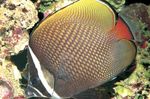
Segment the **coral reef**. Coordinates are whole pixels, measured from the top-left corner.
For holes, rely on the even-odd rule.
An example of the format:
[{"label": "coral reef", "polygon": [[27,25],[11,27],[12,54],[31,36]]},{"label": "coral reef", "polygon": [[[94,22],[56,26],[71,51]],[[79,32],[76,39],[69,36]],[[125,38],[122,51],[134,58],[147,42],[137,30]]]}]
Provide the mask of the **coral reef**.
[{"label": "coral reef", "polygon": [[[28,45],[29,37],[28,30],[32,28],[37,21],[38,23],[38,12],[43,13],[44,18],[51,14],[68,5],[78,0],[0,0],[0,89],[2,89],[0,95],[0,99],[10,99],[12,98],[17,99],[21,99],[25,98],[24,91],[20,86],[20,79],[22,79],[20,72],[16,66],[10,60],[10,56],[17,54],[22,50]],[[134,34],[135,41],[138,47],[137,50],[136,64],[136,68],[133,72],[130,76],[123,80],[115,82],[115,87],[112,88],[112,84],[111,86],[110,83],[106,84],[107,88],[107,92],[106,89],[100,89],[103,87],[95,88],[96,92],[95,93],[100,95],[97,97],[103,97],[107,95],[109,98],[116,99],[150,99],[150,20],[150,6],[144,5],[146,4],[138,3],[132,4],[128,6],[124,6],[126,0],[103,0],[108,2],[118,12],[120,16],[122,16],[127,23],[130,24],[129,26]],[[113,96],[112,97],[106,93],[110,91]]]},{"label": "coral reef", "polygon": [[44,14],[44,18],[53,13],[66,6],[74,2],[79,1],[77,0],[32,0],[32,2],[37,6],[35,7],[39,10],[38,11]]},{"label": "coral reef", "polygon": [[[150,20],[150,11],[149,6],[147,6],[141,3],[134,3],[136,4],[132,4],[124,8],[120,13],[121,17],[122,16],[126,18],[123,18],[128,20],[127,23],[129,22],[131,24],[132,22],[132,25],[130,25],[131,30],[134,34],[135,41],[137,46],[136,67],[136,68],[132,74],[127,78],[124,80],[119,81],[121,82],[116,82],[114,89],[115,91],[115,97],[112,99],[150,99],[150,28]],[[135,30],[132,30],[133,29]]]},{"label": "coral reef", "polygon": [[20,88],[20,83],[19,79],[21,79],[21,75],[19,70],[17,68],[12,62],[8,60],[4,60],[3,65],[0,65],[0,72],[1,70],[0,75],[0,87],[1,91],[2,91],[0,95],[0,99],[11,99],[17,97],[24,97],[24,90]]},{"label": "coral reef", "polygon": [[124,5],[126,0],[103,0],[106,1],[118,12],[121,10]]},{"label": "coral reef", "polygon": [[[1,50],[0,55],[0,61],[1,63],[3,58],[4,60],[6,56],[9,56],[13,54],[17,54],[19,51],[24,49],[24,48],[28,43],[27,44],[29,36],[28,38],[27,30],[33,27],[36,22],[38,21],[37,12],[34,6],[31,1],[27,0],[8,0],[6,1],[4,0],[2,4],[0,6],[0,14],[0,44],[1,48],[0,49]],[[19,49],[18,51],[18,47],[19,45]],[[20,42],[21,44],[21,45],[19,44]]]},{"label": "coral reef", "polygon": [[18,97],[20,99],[19,97],[24,95],[23,92],[23,91],[20,87],[19,79],[21,79],[21,77],[20,73],[15,65],[9,60],[11,55],[17,54],[18,52],[22,50],[28,45],[29,37],[27,30],[33,27],[36,22],[38,21],[37,12],[33,3],[29,0],[1,0],[0,3],[0,86],[1,90],[5,93],[0,94],[0,98],[3,99],[17,98]]},{"label": "coral reef", "polygon": [[150,6],[144,5],[146,4],[139,3],[135,3],[133,4],[129,4],[131,5],[127,6],[120,11],[120,15],[124,18],[127,23],[129,23],[129,26],[131,30],[133,33],[134,38],[140,43],[144,43],[143,42],[148,40],[150,37],[150,32],[149,34],[150,28]]},{"label": "coral reef", "polygon": [[150,84],[149,80],[150,76],[150,70],[146,70],[142,64],[138,64],[136,69],[130,76],[130,77],[122,81],[116,83],[116,87],[114,87],[115,93],[116,91],[115,95],[116,95],[114,99],[133,99],[131,98],[140,99],[138,98],[143,99],[149,99],[150,97],[149,95],[150,91]]}]

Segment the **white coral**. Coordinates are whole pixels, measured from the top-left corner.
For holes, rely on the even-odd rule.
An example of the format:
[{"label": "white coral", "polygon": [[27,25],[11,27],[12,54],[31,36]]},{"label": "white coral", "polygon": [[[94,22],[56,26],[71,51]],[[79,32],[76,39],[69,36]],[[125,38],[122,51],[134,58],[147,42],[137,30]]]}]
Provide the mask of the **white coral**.
[{"label": "white coral", "polygon": [[7,56],[18,53],[19,51],[24,49],[24,48],[28,43],[29,37],[27,35],[28,33],[26,31],[34,26],[34,25],[38,20],[38,13],[33,3],[29,0],[5,0],[0,6],[0,41],[0,62]]}]

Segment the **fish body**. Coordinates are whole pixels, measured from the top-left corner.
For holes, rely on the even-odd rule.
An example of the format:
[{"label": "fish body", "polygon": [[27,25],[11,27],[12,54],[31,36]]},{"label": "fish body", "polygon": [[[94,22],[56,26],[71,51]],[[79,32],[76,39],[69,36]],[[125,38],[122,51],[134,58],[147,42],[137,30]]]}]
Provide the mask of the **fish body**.
[{"label": "fish body", "polygon": [[[64,8],[43,20],[35,30],[32,34],[29,44],[29,49],[31,57],[35,66],[36,72],[40,82],[47,92],[52,96],[56,98],[68,98],[80,93],[90,88],[93,88],[102,84],[108,81],[114,77],[127,68],[127,66],[131,64],[135,57],[136,53],[136,47],[131,40],[133,39],[129,29],[120,17],[117,19],[114,12],[108,5],[101,1],[91,0],[81,0]],[[30,69],[31,73],[33,71]]]}]

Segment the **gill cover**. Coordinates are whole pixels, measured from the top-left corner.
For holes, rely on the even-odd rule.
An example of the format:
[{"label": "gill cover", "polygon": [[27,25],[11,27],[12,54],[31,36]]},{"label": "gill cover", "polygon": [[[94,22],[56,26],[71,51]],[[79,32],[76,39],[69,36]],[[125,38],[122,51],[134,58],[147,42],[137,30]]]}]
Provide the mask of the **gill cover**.
[{"label": "gill cover", "polygon": [[[135,58],[136,50],[134,43],[129,40],[132,38],[130,32],[124,32],[117,28],[124,28],[124,30],[128,29],[125,24],[121,21],[117,21],[121,25],[116,25],[116,17],[112,9],[108,5],[101,1],[91,0],[81,0],[64,8],[59,11],[48,17],[36,28],[31,37],[29,45],[29,61],[31,61],[29,64],[30,74],[29,81],[29,85],[27,89],[33,89],[34,91],[27,90],[27,96],[45,97],[64,98],[74,97],[73,96],[90,88],[92,88],[102,84],[111,79],[124,70],[133,60]],[[124,35],[121,33],[127,33]],[[32,82],[35,81],[35,84]],[[36,78],[36,80],[33,79]]]}]

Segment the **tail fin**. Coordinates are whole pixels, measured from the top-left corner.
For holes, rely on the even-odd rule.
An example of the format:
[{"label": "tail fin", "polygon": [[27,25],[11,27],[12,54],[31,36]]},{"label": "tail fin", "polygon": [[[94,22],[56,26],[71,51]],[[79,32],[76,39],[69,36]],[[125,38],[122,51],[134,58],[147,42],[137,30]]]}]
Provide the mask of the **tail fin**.
[{"label": "tail fin", "polygon": [[114,48],[112,54],[113,52],[113,62],[112,66],[113,74],[119,73],[126,69],[133,61],[135,58],[137,52],[135,51],[137,50],[135,44],[131,41],[124,39],[123,39],[119,40],[119,41],[115,43]]}]

